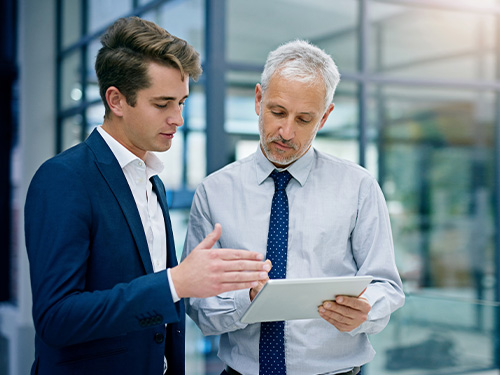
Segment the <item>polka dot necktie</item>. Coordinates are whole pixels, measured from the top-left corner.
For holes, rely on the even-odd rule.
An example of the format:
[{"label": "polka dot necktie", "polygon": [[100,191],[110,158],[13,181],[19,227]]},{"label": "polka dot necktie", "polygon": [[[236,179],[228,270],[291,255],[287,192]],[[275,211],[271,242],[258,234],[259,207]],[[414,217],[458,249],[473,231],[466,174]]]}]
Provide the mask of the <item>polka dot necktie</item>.
[{"label": "polka dot necktie", "polygon": [[[289,219],[288,200],[285,189],[292,176],[287,171],[281,172],[274,170],[271,175],[275,183],[275,191],[272,202],[270,221],[267,245],[267,259],[270,259],[273,266],[268,276],[272,279],[279,279],[286,278],[287,249],[288,245],[288,227]],[[284,336],[285,321],[279,321],[277,322],[262,322],[261,327],[259,347],[259,375],[286,375]]]}]

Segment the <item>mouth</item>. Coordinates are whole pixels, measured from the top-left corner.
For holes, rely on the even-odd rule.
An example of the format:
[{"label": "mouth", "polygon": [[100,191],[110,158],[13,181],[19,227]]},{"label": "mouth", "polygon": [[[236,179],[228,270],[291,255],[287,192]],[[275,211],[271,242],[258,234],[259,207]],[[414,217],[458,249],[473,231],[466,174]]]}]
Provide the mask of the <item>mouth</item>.
[{"label": "mouth", "polygon": [[273,141],[274,144],[278,150],[286,151],[290,150],[294,150],[296,148],[292,145],[284,144],[284,143],[277,141]]},{"label": "mouth", "polygon": [[170,132],[172,133],[160,133],[160,135],[164,137],[169,139],[173,139],[174,137],[175,132]]}]

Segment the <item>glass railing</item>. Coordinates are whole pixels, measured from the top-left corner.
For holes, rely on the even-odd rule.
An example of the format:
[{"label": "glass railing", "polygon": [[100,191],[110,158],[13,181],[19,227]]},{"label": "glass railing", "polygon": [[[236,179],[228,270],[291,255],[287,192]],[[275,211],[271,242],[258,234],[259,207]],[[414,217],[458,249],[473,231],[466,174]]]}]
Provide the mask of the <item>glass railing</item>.
[{"label": "glass railing", "polygon": [[375,359],[363,368],[363,375],[456,375],[460,374],[475,375],[499,375],[498,367],[500,351],[500,336],[499,332],[500,316],[499,303],[480,301],[458,298],[442,297],[434,293],[427,292],[407,294],[405,306],[394,313],[388,326],[379,334],[369,337],[377,353]]},{"label": "glass railing", "polygon": [[[426,290],[418,293],[407,293],[405,306],[393,314],[387,327],[379,334],[370,336],[370,340],[377,353],[373,361],[363,367],[362,375],[500,375],[498,364],[500,357],[500,304],[460,297],[441,296],[439,290],[433,291]],[[186,357],[187,373],[195,375],[219,375],[223,366],[217,358],[218,337],[205,337],[188,317],[187,322]]]}]

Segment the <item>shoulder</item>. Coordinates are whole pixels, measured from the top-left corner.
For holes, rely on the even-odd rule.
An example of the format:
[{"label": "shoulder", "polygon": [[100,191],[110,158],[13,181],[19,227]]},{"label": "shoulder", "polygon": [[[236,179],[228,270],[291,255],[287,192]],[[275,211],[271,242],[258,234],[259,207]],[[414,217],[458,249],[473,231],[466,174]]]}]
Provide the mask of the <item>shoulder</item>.
[{"label": "shoulder", "polygon": [[56,184],[64,183],[68,188],[72,185],[80,186],[86,184],[82,183],[89,180],[89,177],[95,169],[91,165],[95,165],[94,161],[94,155],[85,143],[81,143],[62,152],[43,162],[33,176],[30,186],[44,187],[48,188]]},{"label": "shoulder", "polygon": [[359,198],[362,199],[373,194],[377,195],[381,193],[381,189],[375,176],[366,169],[358,164],[348,160],[343,159],[315,150],[316,155],[315,168],[321,179],[322,183],[342,187],[346,191],[356,192]]},{"label": "shoulder", "polygon": [[356,163],[348,160],[344,159],[316,150],[315,151],[316,164],[316,168],[323,168],[330,169],[337,174],[340,173],[349,177],[357,178],[362,179],[374,180],[375,178],[368,170]]},{"label": "shoulder", "polygon": [[93,153],[86,143],[82,142],[54,156],[46,161],[41,165],[40,169],[59,169],[63,170],[65,169],[75,171],[84,170],[88,168],[88,162],[94,160],[95,158]]},{"label": "shoulder", "polygon": [[231,163],[216,171],[207,176],[202,182],[202,185],[207,185],[218,184],[225,181],[232,181],[236,179],[240,179],[241,177],[249,174],[254,168],[254,160],[255,154],[252,155]]}]

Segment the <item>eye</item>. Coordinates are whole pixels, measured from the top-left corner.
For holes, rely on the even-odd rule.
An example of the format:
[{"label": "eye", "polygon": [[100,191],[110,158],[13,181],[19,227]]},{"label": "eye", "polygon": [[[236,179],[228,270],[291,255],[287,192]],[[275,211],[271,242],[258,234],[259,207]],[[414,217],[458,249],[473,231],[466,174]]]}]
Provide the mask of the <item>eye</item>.
[{"label": "eye", "polygon": [[271,111],[272,114],[277,117],[281,117],[285,115],[284,112],[278,111]]},{"label": "eye", "polygon": [[312,120],[301,118],[299,118],[299,122],[303,124],[309,124],[311,121]]},{"label": "eye", "polygon": [[162,109],[162,108],[166,108],[168,104],[168,103],[164,104],[155,104],[156,107]]}]

